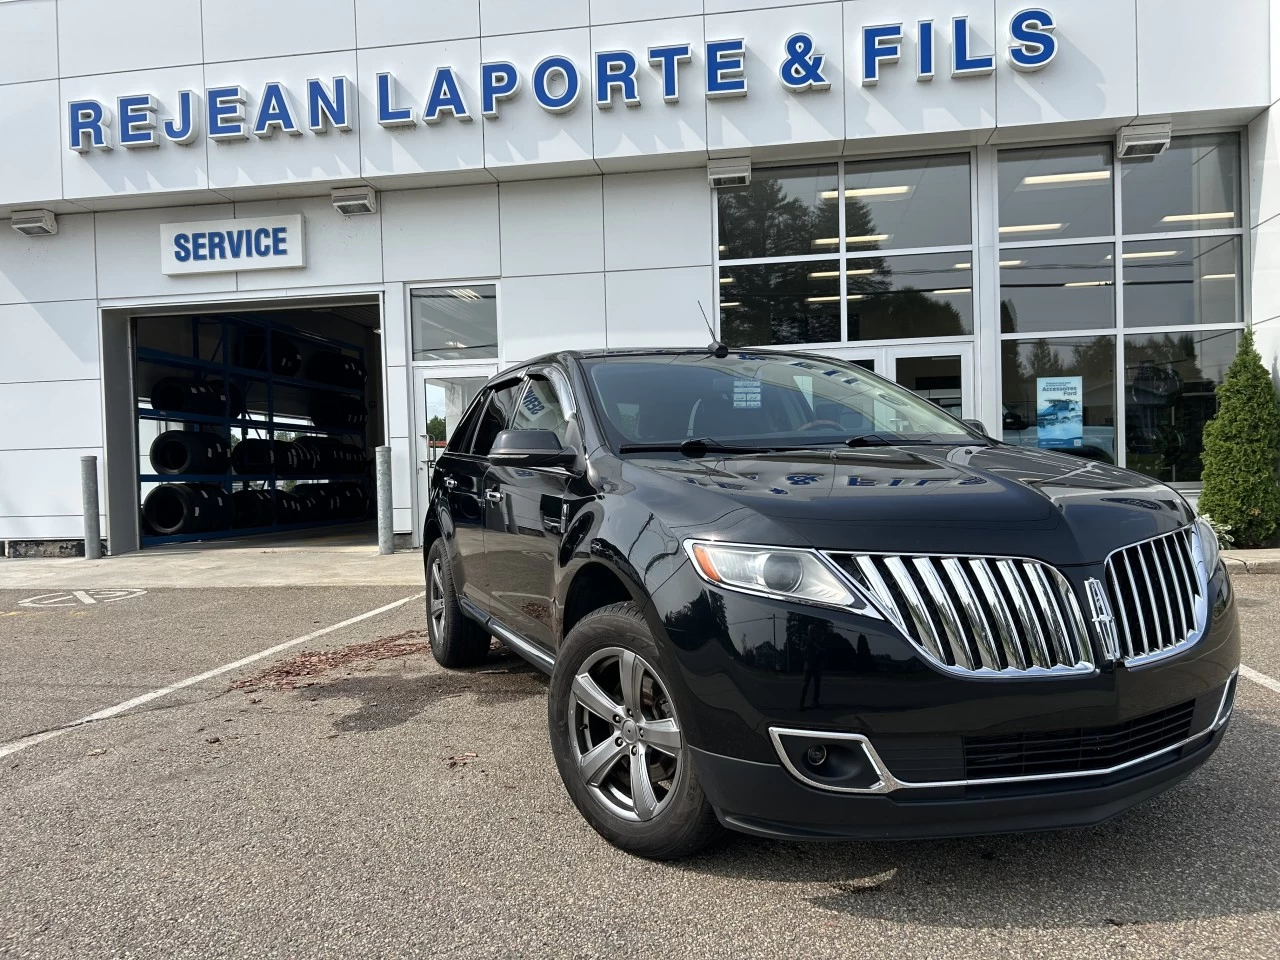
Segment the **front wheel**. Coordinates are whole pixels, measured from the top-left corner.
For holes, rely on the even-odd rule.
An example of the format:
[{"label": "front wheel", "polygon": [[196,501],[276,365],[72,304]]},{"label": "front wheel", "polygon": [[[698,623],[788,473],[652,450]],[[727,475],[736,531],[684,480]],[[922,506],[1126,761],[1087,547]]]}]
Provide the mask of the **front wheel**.
[{"label": "front wheel", "polygon": [[480,626],[466,617],[459,605],[447,549],[443,540],[436,540],[429,551],[426,563],[427,577],[426,603],[428,622],[428,635],[433,656],[439,664],[447,668],[457,668],[475,666],[485,662],[489,647],[489,639]]},{"label": "front wheel", "polygon": [[579,811],[598,833],[620,849],[652,859],[674,859],[691,854],[719,836],[722,829],[702,789],[668,687],[657,666],[658,650],[647,625],[634,603],[614,604],[589,614],[572,629],[559,653],[550,684],[548,707],[550,739],[561,778]]}]

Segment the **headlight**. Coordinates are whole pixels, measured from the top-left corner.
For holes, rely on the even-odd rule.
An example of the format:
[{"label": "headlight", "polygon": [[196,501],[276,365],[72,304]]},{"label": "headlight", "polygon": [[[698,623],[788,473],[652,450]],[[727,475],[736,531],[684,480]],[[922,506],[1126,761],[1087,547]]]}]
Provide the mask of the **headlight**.
[{"label": "headlight", "polygon": [[861,614],[879,618],[878,612],[837,574],[817,551],[777,547],[730,545],[704,541],[687,541],[686,547],[696,569],[702,577],[715,585],[751,593],[855,610]]},{"label": "headlight", "polygon": [[1196,525],[1199,534],[1206,567],[1207,575],[1212,578],[1219,561],[1220,551],[1217,536],[1210,524],[1202,518],[1197,518]]}]

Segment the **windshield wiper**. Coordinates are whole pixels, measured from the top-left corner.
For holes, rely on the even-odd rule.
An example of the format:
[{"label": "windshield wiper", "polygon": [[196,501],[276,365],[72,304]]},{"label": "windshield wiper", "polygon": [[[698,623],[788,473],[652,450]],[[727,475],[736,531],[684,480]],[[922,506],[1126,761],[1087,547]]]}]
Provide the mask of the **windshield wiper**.
[{"label": "windshield wiper", "polygon": [[904,443],[904,438],[873,433],[850,437],[843,442],[848,446],[855,448],[877,446],[892,446]]},{"label": "windshield wiper", "polygon": [[780,448],[748,445],[725,444],[712,438],[688,439],[679,443],[672,442],[660,443],[636,443],[622,444],[619,448],[620,453],[678,452],[689,457],[700,457],[710,452],[732,454],[772,452]]}]

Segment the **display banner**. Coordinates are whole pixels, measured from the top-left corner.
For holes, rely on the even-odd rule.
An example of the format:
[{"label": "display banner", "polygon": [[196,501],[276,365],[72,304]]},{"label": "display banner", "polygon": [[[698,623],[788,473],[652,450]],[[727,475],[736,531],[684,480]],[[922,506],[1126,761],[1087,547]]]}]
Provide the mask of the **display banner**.
[{"label": "display banner", "polygon": [[1078,448],[1083,446],[1083,395],[1082,376],[1037,378],[1037,445],[1042,448]]}]

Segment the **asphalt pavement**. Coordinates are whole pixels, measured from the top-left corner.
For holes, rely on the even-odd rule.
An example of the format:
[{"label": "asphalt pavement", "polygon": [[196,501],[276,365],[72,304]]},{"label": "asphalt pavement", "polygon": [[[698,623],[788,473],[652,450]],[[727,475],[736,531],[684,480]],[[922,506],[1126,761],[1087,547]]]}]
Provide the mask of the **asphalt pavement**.
[{"label": "asphalt pavement", "polygon": [[[1127,958],[1276,958],[1280,941],[1280,693],[1242,681],[1232,727],[1219,753],[1178,787],[1107,824],[1083,831],[945,841],[808,845],[734,837],[714,851],[674,865],[640,861],[610,848],[577,816],[558,779],[546,739],[544,677],[510,656],[496,653],[480,671],[444,672],[424,653],[420,599],[5,756],[4,745],[306,635],[415,594],[412,585],[155,589],[114,599],[91,589],[22,606],[48,590],[0,590],[0,957],[654,957]],[[1280,576],[1236,577],[1249,666],[1280,678]]]}]

